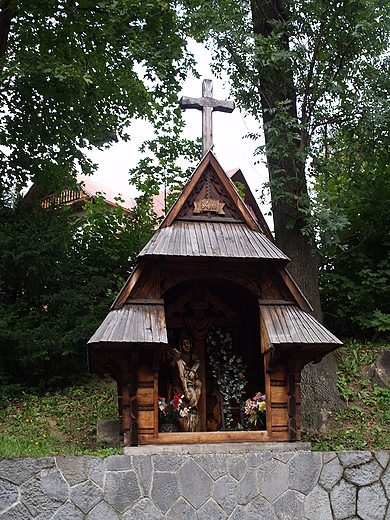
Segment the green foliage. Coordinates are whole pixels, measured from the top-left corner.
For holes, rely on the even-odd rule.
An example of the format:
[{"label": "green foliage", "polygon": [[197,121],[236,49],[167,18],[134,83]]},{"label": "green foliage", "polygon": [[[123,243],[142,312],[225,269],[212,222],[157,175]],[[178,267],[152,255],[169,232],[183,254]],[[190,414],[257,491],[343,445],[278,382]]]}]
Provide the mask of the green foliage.
[{"label": "green foliage", "polygon": [[100,456],[105,456],[120,452],[119,448],[115,450],[102,448],[96,444],[96,431],[97,419],[117,418],[116,384],[109,380],[97,380],[97,378],[90,378],[68,387],[62,392],[46,393],[42,395],[31,393],[22,393],[18,399],[12,399],[5,395],[0,395],[0,458],[23,457],[36,457],[73,454],[92,454]]},{"label": "green foliage", "polygon": [[[388,156],[388,136],[387,125],[375,111],[368,112],[360,118],[359,127],[352,132],[352,128],[346,126],[343,131],[327,137],[327,167],[320,176],[316,188],[320,197],[327,202],[323,206],[323,211],[335,214],[340,224],[343,218],[348,224],[336,228],[332,237],[319,229],[323,251],[323,259],[320,275],[321,298],[327,324],[337,333],[344,336],[359,335],[370,338],[375,334],[390,330],[389,314],[390,302],[390,243],[388,233],[390,222],[390,211],[388,202],[390,195]],[[372,98],[376,96],[373,83],[372,88]]]},{"label": "green foliage", "polygon": [[336,351],[336,358],[338,365],[338,386],[341,396],[346,402],[346,406],[336,415],[332,431],[324,434],[319,433],[307,435],[307,439],[312,441],[314,450],[362,450],[389,449],[390,445],[390,388],[381,388],[370,381],[370,371],[382,347],[390,345],[382,342],[373,343],[367,342],[363,344],[354,340],[346,342],[344,346]]},{"label": "green foliage", "polygon": [[234,184],[235,185],[240,196],[244,201],[245,195],[244,188],[244,184],[240,183],[239,181],[235,181]]},{"label": "green foliage", "polygon": [[222,329],[213,327],[207,337],[207,352],[209,356],[213,374],[219,387],[223,400],[223,405],[226,427],[230,428],[233,421],[232,408],[232,401],[235,401],[243,409],[244,401],[245,388],[247,381],[245,374],[246,367],[243,365],[241,357],[234,354],[233,341],[230,329]]},{"label": "green foliage", "polygon": [[[98,2],[89,0],[77,3],[69,0],[21,1],[2,2],[0,53],[2,69],[0,84],[1,99],[0,142],[2,148],[2,171],[3,189],[9,190],[13,187],[23,185],[30,179],[49,190],[62,188],[77,167],[87,174],[93,170],[93,165],[82,150],[95,146],[101,148],[127,136],[126,129],[134,116],[153,120],[161,105],[175,99],[180,84],[193,61],[186,51],[186,22],[175,2],[158,0],[143,2],[131,0]],[[8,21],[6,13],[11,15]]]},{"label": "green foliage", "polygon": [[135,168],[130,169],[130,183],[147,197],[158,195],[163,188],[166,195],[166,203],[165,214],[169,211],[194,169],[194,164],[200,159],[200,142],[195,143],[181,137],[184,126],[184,122],[181,115],[181,110],[176,100],[176,108],[165,107],[154,121],[154,139],[145,141],[140,147],[140,151],[144,156]]},{"label": "green foliage", "polygon": [[86,203],[84,216],[78,219],[69,215],[66,208],[51,208],[45,211],[32,201],[21,198],[14,208],[2,207],[0,213],[0,346],[0,379],[3,385],[14,385],[23,388],[54,385],[68,381],[86,368],[87,354],[86,343],[106,315],[114,297],[133,268],[137,254],[151,236],[156,222],[151,215],[146,213],[141,200],[131,216],[120,207],[109,208],[102,197],[97,197],[94,202]]},{"label": "green foliage", "polygon": [[[322,153],[317,141],[325,126],[337,128],[346,121],[356,120],[361,112],[360,100],[365,94],[365,81],[375,70],[381,90],[388,80],[383,65],[383,54],[387,52],[390,26],[390,10],[388,4],[374,0],[358,5],[333,1],[325,3],[318,0],[307,2],[266,2],[261,5],[257,2],[236,2],[229,0],[203,4],[190,0],[185,3],[193,17],[193,30],[195,38],[208,42],[214,56],[213,65],[216,74],[227,72],[231,82],[232,93],[238,105],[249,112],[262,123],[266,134],[266,146],[258,149],[259,153],[266,152],[270,174],[270,185],[274,201],[288,197],[290,205],[305,193],[291,174],[305,164],[309,155],[315,158]],[[290,160],[295,162],[291,171],[287,165]],[[260,135],[250,135],[257,140]]]}]

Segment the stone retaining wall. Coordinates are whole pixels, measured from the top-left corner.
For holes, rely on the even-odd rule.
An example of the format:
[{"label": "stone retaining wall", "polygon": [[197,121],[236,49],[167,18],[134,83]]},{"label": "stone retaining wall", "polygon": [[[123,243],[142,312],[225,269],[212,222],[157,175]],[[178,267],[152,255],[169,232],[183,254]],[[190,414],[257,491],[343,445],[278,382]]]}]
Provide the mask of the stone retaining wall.
[{"label": "stone retaining wall", "polygon": [[0,519],[113,520],[163,520],[217,520],[221,519],[240,520],[296,519],[317,520],[337,519],[390,520],[390,451],[321,453],[311,451],[302,443],[291,445],[263,445],[239,444],[127,448],[125,455],[102,459],[95,457],[59,457],[35,459],[0,460]]}]

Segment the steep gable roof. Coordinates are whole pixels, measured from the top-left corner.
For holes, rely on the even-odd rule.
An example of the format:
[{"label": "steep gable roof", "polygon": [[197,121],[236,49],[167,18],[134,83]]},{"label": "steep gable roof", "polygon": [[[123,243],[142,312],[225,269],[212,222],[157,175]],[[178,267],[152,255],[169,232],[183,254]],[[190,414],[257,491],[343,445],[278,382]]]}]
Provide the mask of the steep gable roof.
[{"label": "steep gable roof", "polygon": [[226,172],[226,174],[233,183],[238,182],[242,184],[244,188],[244,201],[247,206],[258,222],[262,230],[268,239],[274,242],[274,238],[266,221],[258,205],[246,179],[243,173],[240,168],[236,168]]},{"label": "steep gable roof", "polygon": [[[162,223],[160,228],[169,227],[177,219],[207,219],[210,221],[211,213],[215,213],[214,220],[221,220],[225,221],[232,219],[238,222],[245,222],[253,231],[260,231],[259,225],[240,196],[236,188],[224,171],[213,153],[210,150],[203,158],[191,177],[183,189],[180,195]],[[198,212],[194,203],[198,203],[202,208]],[[207,203],[202,201],[215,201],[214,206],[211,202]],[[217,204],[219,201],[223,206]]]}]

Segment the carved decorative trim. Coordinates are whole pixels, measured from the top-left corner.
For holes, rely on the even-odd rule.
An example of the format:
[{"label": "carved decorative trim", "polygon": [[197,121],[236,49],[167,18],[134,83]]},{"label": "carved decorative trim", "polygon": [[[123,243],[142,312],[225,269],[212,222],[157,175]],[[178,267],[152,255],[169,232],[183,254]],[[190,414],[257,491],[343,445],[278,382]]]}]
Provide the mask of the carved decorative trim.
[{"label": "carved decorative trim", "polygon": [[287,427],[281,426],[277,426],[279,427],[272,427],[272,432],[286,432],[288,431],[288,427],[286,426]]},{"label": "carved decorative trim", "polygon": [[198,201],[194,201],[194,214],[197,214],[205,212],[212,212],[216,213],[220,215],[225,215],[223,208],[225,205],[225,203],[218,200],[209,198],[205,198]]},{"label": "carved decorative trim", "polygon": [[146,405],[142,406],[138,406],[138,411],[141,412],[139,411],[147,412],[154,411],[154,405]]},{"label": "carved decorative trim", "polygon": [[271,408],[276,409],[287,409],[287,403],[271,403]]},{"label": "carved decorative trim", "polygon": [[286,386],[286,382],[284,381],[272,381],[271,379],[271,386],[281,387],[285,387]]}]

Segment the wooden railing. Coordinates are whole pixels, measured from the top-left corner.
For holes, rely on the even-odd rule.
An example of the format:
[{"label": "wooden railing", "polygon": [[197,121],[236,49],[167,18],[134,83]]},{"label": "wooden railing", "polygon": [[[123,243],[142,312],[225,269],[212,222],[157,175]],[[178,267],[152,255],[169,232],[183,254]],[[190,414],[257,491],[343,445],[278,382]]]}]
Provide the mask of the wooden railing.
[{"label": "wooden railing", "polygon": [[58,197],[52,194],[41,199],[41,204],[42,208],[47,208],[53,205],[57,205],[68,204],[81,199],[85,197],[82,191],[77,191],[65,189],[61,193]]}]

